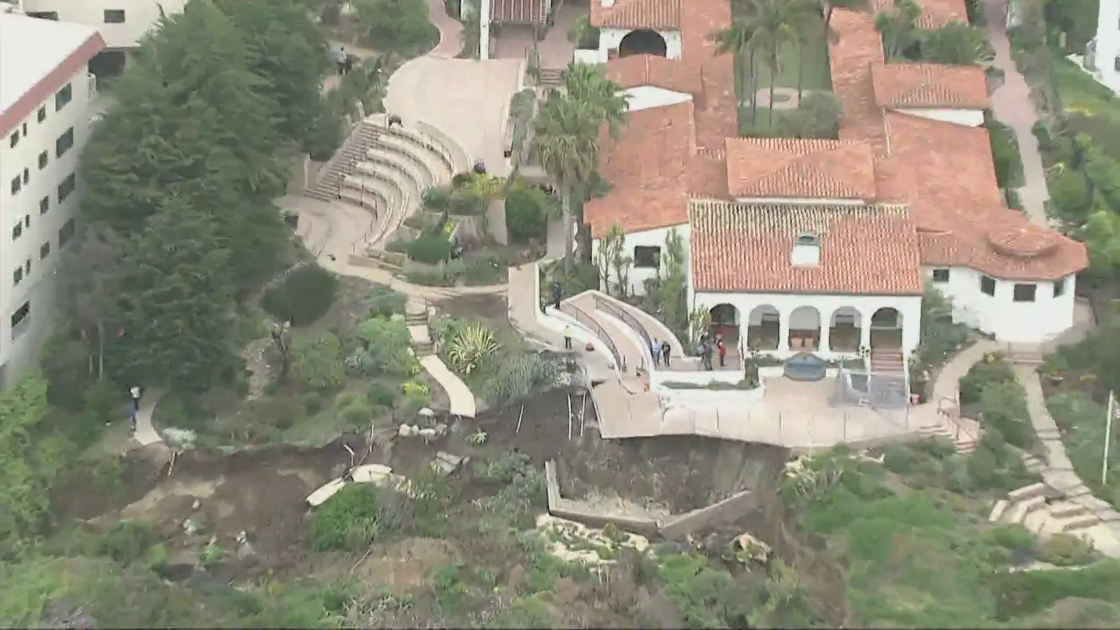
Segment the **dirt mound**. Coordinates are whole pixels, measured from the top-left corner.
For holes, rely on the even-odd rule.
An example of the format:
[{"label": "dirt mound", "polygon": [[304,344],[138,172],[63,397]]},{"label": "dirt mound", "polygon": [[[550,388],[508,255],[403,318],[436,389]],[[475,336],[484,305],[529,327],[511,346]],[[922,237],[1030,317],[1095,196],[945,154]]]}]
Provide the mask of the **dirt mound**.
[{"label": "dirt mound", "polygon": [[356,567],[355,574],[362,580],[368,591],[373,592],[383,588],[388,590],[395,595],[401,595],[412,589],[422,587],[430,584],[436,572],[445,566],[462,564],[461,556],[453,544],[444,540],[425,538],[409,538],[399,542],[383,545],[376,545],[367,557]]}]

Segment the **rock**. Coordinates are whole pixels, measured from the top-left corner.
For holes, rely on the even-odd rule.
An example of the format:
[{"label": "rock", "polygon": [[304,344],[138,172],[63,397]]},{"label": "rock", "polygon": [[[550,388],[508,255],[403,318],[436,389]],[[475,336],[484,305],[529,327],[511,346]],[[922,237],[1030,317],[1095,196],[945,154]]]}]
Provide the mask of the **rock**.
[{"label": "rock", "polygon": [[402,424],[399,429],[398,435],[401,437],[409,437],[418,434],[419,428],[411,425],[406,424]]},{"label": "rock", "polygon": [[436,434],[441,437],[447,435],[448,428],[446,424],[442,423],[437,423],[433,428]]},{"label": "rock", "polygon": [[419,416],[429,418],[433,417],[437,414],[430,408],[425,407],[420,409],[418,413]]},{"label": "rock", "polygon": [[470,459],[440,451],[436,455],[436,459],[431,464],[433,469],[445,475],[448,475],[458,470],[468,460]]},{"label": "rock", "polygon": [[418,432],[419,435],[426,440],[430,440],[436,438],[437,434],[436,430],[431,428],[427,428],[423,429],[419,429]]},{"label": "rock", "polygon": [[764,565],[768,563],[771,552],[771,547],[748,532],[739,535],[734,541],[734,546],[738,552],[740,550],[744,553],[736,555],[741,559]]},{"label": "rock", "polygon": [[188,536],[192,536],[201,531],[202,529],[201,523],[199,523],[195,518],[189,518],[184,522],[183,527],[184,531]]},{"label": "rock", "polygon": [[201,505],[201,501],[197,498],[193,501],[191,510],[197,510],[199,509]]},{"label": "rock", "polygon": [[238,549],[237,553],[237,557],[242,560],[250,557],[255,555],[255,551],[252,547],[248,542],[242,542]]}]

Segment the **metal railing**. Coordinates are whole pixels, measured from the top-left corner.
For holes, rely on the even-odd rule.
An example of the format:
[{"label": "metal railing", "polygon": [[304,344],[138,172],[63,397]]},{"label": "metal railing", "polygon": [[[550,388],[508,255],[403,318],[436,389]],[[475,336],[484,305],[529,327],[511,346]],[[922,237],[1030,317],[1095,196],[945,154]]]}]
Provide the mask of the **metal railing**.
[{"label": "metal railing", "polygon": [[618,349],[611,338],[598,322],[595,321],[591,316],[581,309],[570,303],[561,303],[560,310],[576,319],[578,323],[586,327],[608,347],[617,366],[621,370],[625,370],[626,366]]},{"label": "metal railing", "polygon": [[593,295],[597,311],[601,310],[621,320],[637,333],[643,342],[645,348],[650,349],[652,346],[652,340],[648,333],[639,321],[631,314],[611,303],[599,295]]},{"label": "metal railing", "polygon": [[[937,412],[939,416],[948,419],[953,428],[953,441],[959,441],[962,433],[967,437],[978,442],[981,436],[965,426],[955,414],[959,414],[960,410],[959,393],[956,400],[946,397],[941,397],[937,402]],[[951,407],[947,409],[944,405],[945,402],[950,403]]]}]

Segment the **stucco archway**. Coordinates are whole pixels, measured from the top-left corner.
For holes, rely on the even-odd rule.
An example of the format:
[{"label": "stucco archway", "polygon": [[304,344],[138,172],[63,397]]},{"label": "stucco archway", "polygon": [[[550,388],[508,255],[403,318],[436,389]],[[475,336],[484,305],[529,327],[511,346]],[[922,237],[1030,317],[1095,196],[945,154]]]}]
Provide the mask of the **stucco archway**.
[{"label": "stucco archway", "polygon": [[802,306],[793,310],[789,316],[789,348],[794,351],[807,350],[811,351],[819,348],[821,327],[821,319],[820,312],[813,306]]},{"label": "stucco archway", "polygon": [[891,307],[881,307],[872,314],[870,320],[870,345],[871,349],[896,350],[902,347],[903,316],[898,309]]},{"label": "stucco archway", "polygon": [[830,316],[829,344],[830,350],[837,352],[858,352],[861,341],[862,315],[855,307],[839,307]]},{"label": "stucco archway", "polygon": [[733,353],[739,347],[740,333],[740,312],[733,304],[721,303],[712,307],[709,311],[711,318],[711,327],[714,334],[722,337],[730,352]]},{"label": "stucco archway", "polygon": [[654,30],[644,29],[637,29],[625,35],[619,43],[618,53],[620,58],[640,54],[648,54],[667,58],[667,43],[663,36]]},{"label": "stucco archway", "polygon": [[775,350],[779,347],[781,314],[773,305],[761,305],[752,309],[748,317],[746,342],[749,348],[755,350]]}]

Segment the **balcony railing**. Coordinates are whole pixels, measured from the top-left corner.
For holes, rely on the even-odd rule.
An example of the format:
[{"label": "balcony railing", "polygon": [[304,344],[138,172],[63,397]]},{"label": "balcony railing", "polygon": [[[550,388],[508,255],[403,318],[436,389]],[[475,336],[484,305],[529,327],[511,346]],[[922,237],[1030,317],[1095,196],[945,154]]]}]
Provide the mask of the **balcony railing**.
[{"label": "balcony railing", "polygon": [[560,307],[561,311],[575,318],[577,322],[586,327],[597,337],[606,344],[618,368],[623,369],[624,365],[622,358],[615,344],[607,332],[588,314],[581,309],[570,303],[562,303]]}]

